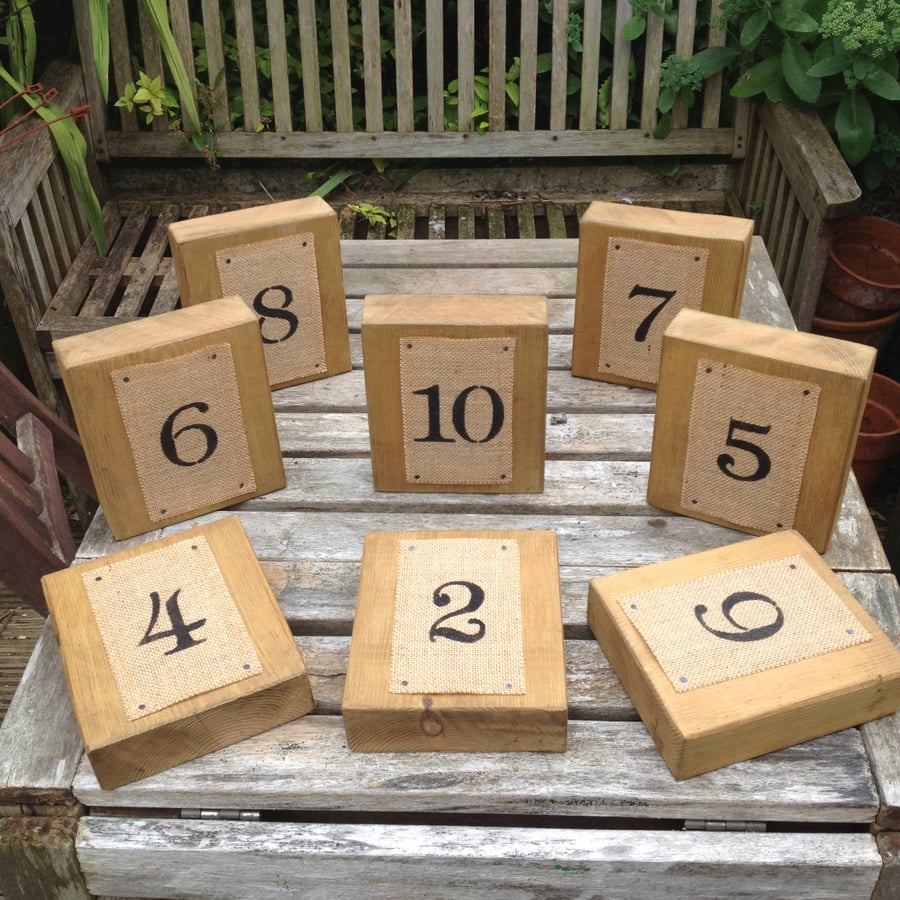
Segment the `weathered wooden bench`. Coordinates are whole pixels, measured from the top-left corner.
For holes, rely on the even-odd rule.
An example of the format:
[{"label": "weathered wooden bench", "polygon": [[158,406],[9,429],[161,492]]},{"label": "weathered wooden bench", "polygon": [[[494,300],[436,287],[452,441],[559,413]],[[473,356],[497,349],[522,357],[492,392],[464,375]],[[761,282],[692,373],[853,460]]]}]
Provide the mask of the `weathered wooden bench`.
[{"label": "weathered wooden bench", "polygon": [[[213,754],[115,790],[102,790],[82,750],[52,630],[48,626],[0,731],[0,886],[8,899],[52,896],[254,897],[371,895],[389,897],[690,897],[896,898],[900,813],[900,714],[681,782],[673,780],[586,624],[587,585],[593,577],[741,540],[747,535],[648,507],[646,496],[655,396],[652,392],[573,378],[569,372],[577,253],[576,240],[343,242],[343,256],[354,371],[273,394],[288,487],[235,508],[310,668],[316,713]],[[552,529],[558,535],[569,706],[569,747],[564,754],[351,753],[346,747],[340,711],[364,535],[375,530],[523,529]],[[372,484],[359,328],[364,294],[425,291],[547,294],[550,321],[546,481],[541,495],[377,493]],[[851,478],[827,561],[886,632],[900,636],[900,595],[855,482]],[[741,316],[789,328],[792,321],[761,239],[754,239]],[[103,515],[96,516],[77,558],[96,559],[128,544],[113,540]]]},{"label": "weathered wooden bench", "polygon": [[[294,9],[275,0],[266,4],[271,78],[272,121],[259,132],[262,115],[254,32],[248,4],[237,4],[230,33],[223,32],[218,0],[204,0],[200,23],[209,68],[199,91],[207,105],[223,170],[210,174],[194,150],[167,131],[164,121],[143,125],[136,114],[104,104],[93,64],[54,67],[44,80],[62,89],[60,102],[68,109],[87,98],[94,112],[87,120],[97,185],[103,198],[108,247],[105,259],[94,250],[64,171],[46,132],[13,146],[0,157],[0,265],[5,297],[40,397],[56,406],[50,345],[52,337],[173,308],[179,301],[166,247],[166,224],[174,219],[306,193],[305,166],[342,159],[425,160],[458,166],[410,181],[394,196],[387,187],[373,197],[397,215],[396,237],[575,237],[580,204],[599,198],[754,216],[799,325],[809,328],[827,253],[829,221],[854,209],[860,189],[816,116],[771,105],[738,104],[732,121],[724,123],[722,76],[708,78],[692,111],[676,103],[671,134],[663,140],[654,139],[663,49],[663,23],[651,12],[641,41],[603,37],[600,3],[584,6],[581,41],[586,48],[580,70],[570,73],[567,46],[568,3],[553,0],[551,26],[540,21],[538,0],[525,0],[517,10],[518,34],[511,35],[509,4],[462,1],[445,22],[444,4],[428,0],[424,35],[414,49],[410,3],[394,3],[392,28],[374,0],[359,3],[363,73],[351,70],[347,2],[331,0],[332,54],[328,64],[318,58],[313,0],[297,3],[301,46],[285,48],[286,18]],[[111,98],[118,97],[138,70],[163,75],[162,51],[141,5],[112,0],[110,4]],[[490,36],[483,133],[472,119],[477,60],[475,35]],[[697,0],[679,0],[675,46],[682,57],[691,56],[698,17]],[[194,75],[189,0],[169,3],[174,38]],[[86,0],[74,3],[81,57],[93,60]],[[682,170],[672,179],[646,173],[638,164],[654,157],[682,159]],[[344,236],[382,237],[386,231],[345,210]],[[240,86],[242,116],[233,128],[218,72],[224,69],[227,83]],[[506,71],[515,57],[520,65],[517,115],[507,116]],[[416,72],[425,71],[427,107],[418,123],[413,95]],[[444,88],[457,79],[456,123],[446,122]],[[302,65],[302,100],[293,94],[287,51]],[[627,0],[616,0],[616,35],[633,11]],[[506,163],[473,176],[464,165],[488,159]],[[706,28],[703,35],[711,46],[725,41],[721,29]],[[628,87],[637,58],[644,60],[635,88]],[[577,94],[566,93],[569,74],[581,79]],[[380,39],[389,38],[395,50],[382,60]],[[364,122],[353,122],[360,94],[364,102]],[[538,64],[547,45],[551,69]],[[565,161],[582,163],[581,169],[559,168]],[[597,105],[601,85],[609,102]]]}]

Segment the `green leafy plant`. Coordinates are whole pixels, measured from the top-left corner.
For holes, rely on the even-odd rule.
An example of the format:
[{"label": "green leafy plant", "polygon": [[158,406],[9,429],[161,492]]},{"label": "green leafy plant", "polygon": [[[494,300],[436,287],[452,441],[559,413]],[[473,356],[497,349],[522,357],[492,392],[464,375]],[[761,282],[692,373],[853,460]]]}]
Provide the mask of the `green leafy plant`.
[{"label": "green leafy plant", "polygon": [[116,101],[115,106],[125,108],[130,112],[137,109],[145,114],[147,124],[151,123],[155,117],[166,115],[171,119],[175,116],[179,107],[177,100],[171,91],[162,85],[161,76],[151,78],[141,71],[137,80],[126,84],[123,96]]},{"label": "green leafy plant", "polygon": [[848,164],[857,167],[868,187],[878,186],[887,169],[896,165],[900,134],[895,104],[900,98],[898,78],[898,53],[900,49],[900,3],[888,0],[724,0],[723,11],[731,39],[739,50],[742,70],[730,92],[735,97],[765,96],[775,102],[816,108],[831,129]]},{"label": "green leafy plant", "polygon": [[77,125],[68,112],[55,103],[41,100],[26,91],[26,87],[34,82],[37,53],[37,31],[29,0],[12,0],[1,8],[5,13],[4,34],[0,41],[3,51],[3,62],[0,66],[0,78],[5,85],[0,95],[5,100],[16,98],[2,111],[6,114],[5,125],[21,114],[21,104],[27,104],[48,126],[70,178],[74,190],[80,202],[99,253],[105,253],[105,236],[100,205],[87,171],[87,144]]},{"label": "green leafy plant", "polygon": [[395,234],[398,220],[395,214],[378,205],[366,202],[358,202],[360,203],[348,204],[348,208],[358,216],[362,218],[371,226],[379,226],[384,227],[387,233],[392,236]]}]

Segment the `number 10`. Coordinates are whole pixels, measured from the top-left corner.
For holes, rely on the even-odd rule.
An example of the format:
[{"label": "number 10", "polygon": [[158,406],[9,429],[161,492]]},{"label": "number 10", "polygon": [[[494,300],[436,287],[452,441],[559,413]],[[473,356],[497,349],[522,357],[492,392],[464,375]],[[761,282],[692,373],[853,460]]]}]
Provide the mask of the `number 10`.
[{"label": "number 10", "polygon": [[[452,411],[452,421],[454,429],[461,438],[470,443],[486,443],[496,437],[503,427],[505,416],[504,404],[498,392],[492,388],[486,386],[472,385],[461,391],[453,402]],[[490,400],[492,411],[491,426],[484,438],[474,438],[469,434],[466,424],[466,405],[470,395],[476,391],[485,391]],[[440,386],[436,384],[424,389],[413,391],[412,394],[426,396],[428,400],[428,434],[424,437],[413,439],[417,442],[435,442],[454,443],[456,438],[444,438],[441,433],[440,408]]]}]

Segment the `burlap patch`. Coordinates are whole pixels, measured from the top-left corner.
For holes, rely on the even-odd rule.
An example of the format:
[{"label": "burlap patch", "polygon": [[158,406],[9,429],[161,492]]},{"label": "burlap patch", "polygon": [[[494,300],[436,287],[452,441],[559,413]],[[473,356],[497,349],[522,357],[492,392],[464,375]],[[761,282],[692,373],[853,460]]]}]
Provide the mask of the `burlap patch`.
[{"label": "burlap patch", "polygon": [[437,538],[398,542],[398,564],[391,660],[390,693],[448,693],[512,695],[525,693],[524,651],[521,612],[519,549],[516,540]]},{"label": "burlap patch", "polygon": [[820,576],[798,555],[733,569],[621,597],[618,602],[649,647],[676,691],[688,691],[807,659],[871,640],[870,634]]},{"label": "burlap patch", "polygon": [[184,540],[91,570],[81,577],[103,641],[104,647],[128,720],[135,720],[186,699],[247,678],[263,671],[255,647],[218,567],[214,554],[203,536],[188,536]]},{"label": "burlap patch", "polygon": [[278,384],[314,375],[323,375],[327,372],[319,285],[313,233],[304,233],[245,244],[217,251],[216,260],[223,296],[235,294],[242,297],[259,317],[270,384]]},{"label": "burlap patch", "polygon": [[611,236],[608,240],[607,259],[603,290],[600,349],[598,371],[651,383],[658,382],[663,331],[681,308],[701,309],[709,249],[667,245],[636,239]]},{"label": "burlap patch", "polygon": [[681,506],[686,511],[715,516],[741,526],[769,532],[792,528],[801,487],[808,447],[815,421],[820,385],[756,372],[724,363],[700,359],[697,364],[695,385],[691,405],[688,442],[682,485]]},{"label": "burlap patch", "polygon": [[246,436],[230,343],[212,345],[169,359],[130,366],[113,371],[111,376],[150,521],[157,522],[215,504],[226,505],[229,500],[257,489]]},{"label": "burlap patch", "polygon": [[507,484],[513,476],[513,418],[515,338],[483,338],[465,339],[417,336],[400,339],[400,377],[406,480],[412,484]]}]

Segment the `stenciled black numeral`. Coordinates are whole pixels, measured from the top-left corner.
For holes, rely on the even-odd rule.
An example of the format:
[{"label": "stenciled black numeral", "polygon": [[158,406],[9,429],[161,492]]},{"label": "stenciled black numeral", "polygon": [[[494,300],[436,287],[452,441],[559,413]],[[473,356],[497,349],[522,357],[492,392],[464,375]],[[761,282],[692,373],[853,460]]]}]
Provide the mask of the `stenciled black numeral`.
[{"label": "stenciled black numeral", "polygon": [[[218,443],[218,435],[212,427],[203,423],[186,424],[174,432],[175,419],[182,413],[190,409],[195,409],[201,413],[208,413],[209,405],[202,401],[183,405],[170,414],[166,420],[160,432],[160,441],[163,454],[174,464],[187,467],[197,465],[208,459],[216,450]],[[206,449],[198,459],[186,460],[179,456],[176,444],[177,439],[184,433],[193,430],[199,431],[204,437],[206,441]]]},{"label": "stenciled black numeral", "polygon": [[[452,424],[457,434],[465,441],[471,443],[486,443],[494,439],[502,429],[505,421],[505,409],[502,399],[497,391],[490,387],[481,385],[472,385],[460,392],[453,403],[451,412]],[[490,428],[484,437],[474,438],[470,435],[466,423],[466,408],[469,397],[476,391],[484,391],[490,400],[492,412]],[[413,391],[414,395],[426,396],[428,400],[428,432],[425,437],[415,438],[415,442],[455,442],[455,438],[445,438],[441,433],[440,410],[440,386],[436,384],[424,389]]]},{"label": "stenciled black numeral", "polygon": [[160,597],[157,591],[152,592],[150,596],[152,605],[150,622],[144,636],[139,643],[140,646],[168,638],[175,638],[176,642],[175,648],[165,651],[164,655],[170,655],[203,643],[206,639],[197,639],[192,636],[191,632],[205,625],[207,620],[203,618],[190,623],[185,623],[179,606],[178,598],[181,590],[179,587],[165,603],[165,610],[171,624],[171,629],[154,632],[160,613]]},{"label": "stenciled black numeral", "polygon": [[729,426],[726,441],[727,446],[743,450],[754,456],[757,462],[757,468],[749,474],[740,474],[734,470],[736,463],[735,458],[729,454],[723,453],[717,457],[718,468],[726,475],[736,480],[752,482],[762,480],[771,472],[771,460],[768,454],[757,444],[735,437],[735,431],[744,431],[754,434],[767,435],[771,429],[771,425],[763,426],[730,418]]},{"label": "stenciled black numeral", "polygon": [[[293,301],[293,295],[290,289],[282,285],[274,285],[264,289],[257,294],[253,301],[253,308],[260,316],[259,323],[261,330],[262,339],[265,344],[274,344],[288,340],[297,332],[299,321],[296,315],[287,309]],[[284,335],[278,338],[271,338],[266,336],[263,326],[267,318],[279,319],[288,323],[288,330]],[[267,306],[264,302],[265,296],[270,292],[282,292],[282,301],[280,307]]]},{"label": "stenciled black numeral", "polygon": [[[733,632],[717,630],[709,626],[702,618],[709,611],[705,605],[699,604],[694,608],[695,616],[703,627],[712,634],[721,639],[738,642],[750,642],[763,640],[772,636],[780,630],[784,623],[783,612],[774,600],[762,594],[750,591],[739,591],[731,594],[722,602],[721,612],[725,619],[737,630]],[[733,608],[743,602],[763,602],[772,606],[776,613],[774,621],[767,625],[751,628],[747,628],[739,624],[732,615]]]},{"label": "stenciled black numeral", "polygon": [[639,325],[635,332],[634,338],[637,343],[646,341],[651,325],[662,310],[673,298],[676,292],[675,290],[669,291],[657,289],[639,285],[635,285],[629,295],[629,299],[639,296],[645,296],[655,298],[660,298],[662,302],[652,309]]},{"label": "stenciled black numeral", "polygon": [[482,606],[485,597],[484,591],[479,585],[466,581],[449,581],[436,588],[433,594],[433,601],[436,606],[445,607],[451,603],[451,596],[445,592],[447,588],[458,586],[468,590],[470,599],[468,603],[462,608],[449,612],[434,622],[429,631],[429,638],[432,643],[439,637],[462,643],[475,643],[484,637],[486,629],[484,622],[476,618],[467,619],[467,624],[477,627],[475,632],[464,632],[452,627],[442,626],[442,623],[451,618],[474,612]]}]

